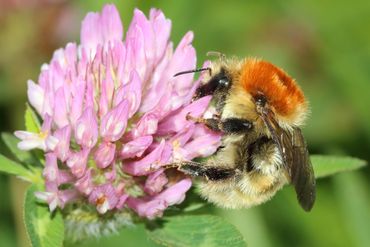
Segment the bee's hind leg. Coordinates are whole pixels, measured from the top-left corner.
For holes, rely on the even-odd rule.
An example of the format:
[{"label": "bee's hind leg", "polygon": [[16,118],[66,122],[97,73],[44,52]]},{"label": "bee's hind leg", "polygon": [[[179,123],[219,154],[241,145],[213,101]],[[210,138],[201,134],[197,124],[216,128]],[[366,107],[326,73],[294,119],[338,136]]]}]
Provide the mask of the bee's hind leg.
[{"label": "bee's hind leg", "polygon": [[195,162],[189,161],[185,161],[183,162],[175,163],[167,165],[165,166],[168,168],[176,167],[177,169],[178,170],[188,175],[195,177],[202,177],[208,180],[214,181],[223,180],[233,177],[236,173],[236,169],[227,168],[220,166],[208,166],[202,163]]}]

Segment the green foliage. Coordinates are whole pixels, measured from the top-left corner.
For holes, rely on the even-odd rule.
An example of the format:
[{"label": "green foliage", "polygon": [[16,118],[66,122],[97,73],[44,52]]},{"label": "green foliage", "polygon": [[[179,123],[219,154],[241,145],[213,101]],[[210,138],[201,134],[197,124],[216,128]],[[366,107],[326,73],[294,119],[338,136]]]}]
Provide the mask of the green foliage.
[{"label": "green foliage", "polygon": [[0,154],[0,172],[2,172],[20,177],[28,181],[31,176],[30,172],[24,167],[18,163],[11,160]]},{"label": "green foliage", "polygon": [[17,159],[19,161],[25,165],[30,165],[37,166],[41,165],[39,161],[31,152],[18,149],[17,144],[20,141],[15,136],[9,133],[2,133],[1,136],[2,139],[11,152]]},{"label": "green foliage", "polygon": [[344,227],[346,228],[347,232],[352,233],[351,239],[353,243],[353,246],[369,246],[370,240],[369,228],[370,216],[370,211],[369,207],[370,203],[370,196],[366,184],[366,179],[357,172],[350,173],[339,174],[333,178],[335,188],[334,192],[339,202],[337,206],[342,213],[343,211],[343,216],[347,223]]},{"label": "green foliage", "polygon": [[29,238],[33,247],[60,247],[63,245],[64,235],[64,224],[63,219],[61,213],[57,211],[51,214],[47,206],[46,205],[42,205],[37,202],[34,193],[39,190],[35,185],[31,185],[28,189],[25,195],[24,210],[24,220]]},{"label": "green foliage", "polygon": [[320,178],[332,175],[340,172],[344,172],[353,170],[358,169],[366,165],[366,161],[357,158],[349,157],[328,156],[320,155],[311,155],[311,159],[313,166],[316,178]]},{"label": "green foliage", "polygon": [[26,109],[24,118],[25,120],[25,126],[27,131],[32,132],[36,132],[34,133],[40,132],[41,128],[40,122],[36,114],[32,108],[29,104],[26,104]]},{"label": "green foliage", "polygon": [[177,216],[165,218],[163,224],[148,232],[149,237],[156,242],[167,246],[188,247],[195,246],[193,247],[222,246],[233,246],[237,247],[246,246],[242,236],[236,228],[221,217],[210,215],[188,215],[186,216]]},{"label": "green foliage", "polygon": [[11,134],[7,133],[2,133],[1,137],[7,147],[17,160],[17,162],[10,159],[0,154],[0,171],[10,174],[15,175],[27,181],[38,184],[42,184],[43,182],[41,175],[41,168],[40,170],[41,163],[39,159],[29,151],[24,151],[17,148],[17,144],[19,140]]}]

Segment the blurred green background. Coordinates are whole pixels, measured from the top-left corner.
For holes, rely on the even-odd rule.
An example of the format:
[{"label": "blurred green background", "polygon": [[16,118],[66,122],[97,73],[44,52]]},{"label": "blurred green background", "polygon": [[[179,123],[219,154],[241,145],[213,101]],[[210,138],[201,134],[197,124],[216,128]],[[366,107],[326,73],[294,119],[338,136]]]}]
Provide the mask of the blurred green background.
[{"label": "blurred green background", "polygon": [[[195,0],[179,1],[134,1],[111,1],[117,5],[126,28],[132,16],[133,9],[137,7],[148,13],[150,7],[161,8],[173,22],[172,39],[177,43],[185,32],[192,29],[195,33],[194,45],[198,55],[198,64],[201,65],[207,51],[219,51],[227,55],[256,56],[269,60],[288,71],[301,85],[311,103],[312,114],[304,130],[311,153],[350,155],[370,161],[370,4],[368,0],[357,1],[313,0],[295,1],[291,0],[269,1],[199,1]],[[306,213],[298,206],[292,187],[287,187],[272,200],[262,206],[247,210],[222,210],[211,207],[207,208],[209,212],[221,215],[239,229],[250,246],[370,246],[370,208],[369,167],[360,171],[343,174],[318,181],[318,192],[316,204],[312,212]],[[0,131],[12,131],[23,128],[23,114],[26,98],[26,79],[37,79],[41,64],[50,60],[53,51],[69,41],[79,41],[80,21],[88,11],[98,11],[106,1],[20,0],[0,0]],[[24,234],[21,209],[24,184],[13,178],[0,174],[0,246],[29,246]],[[146,238],[143,226],[123,231],[117,236],[87,242],[82,246],[156,246]],[[0,144],[0,153],[6,153],[4,146]]]}]

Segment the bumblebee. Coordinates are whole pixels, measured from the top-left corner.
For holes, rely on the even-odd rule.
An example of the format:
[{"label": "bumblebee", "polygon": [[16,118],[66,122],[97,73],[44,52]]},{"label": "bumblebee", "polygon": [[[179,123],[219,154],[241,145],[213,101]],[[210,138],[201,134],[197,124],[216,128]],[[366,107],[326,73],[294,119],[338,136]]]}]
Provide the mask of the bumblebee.
[{"label": "bumblebee", "polygon": [[238,59],[234,58],[228,59],[222,57],[206,68],[178,73],[174,76],[205,70],[209,71],[193,98],[195,100],[207,95],[213,95],[212,100],[217,112],[212,118],[196,118],[188,115],[187,120],[206,125],[209,129],[222,133],[222,145],[214,156],[210,158],[204,163],[186,161],[175,164],[179,171],[194,177],[200,177],[200,192],[201,196],[220,207],[227,208],[246,208],[260,204],[268,200],[287,183],[291,183],[295,189],[298,201],[305,211],[310,211],[315,201],[315,179],[306,144],[300,128],[303,124],[308,114],[308,103],[296,82],[287,73],[269,62],[254,58]]}]

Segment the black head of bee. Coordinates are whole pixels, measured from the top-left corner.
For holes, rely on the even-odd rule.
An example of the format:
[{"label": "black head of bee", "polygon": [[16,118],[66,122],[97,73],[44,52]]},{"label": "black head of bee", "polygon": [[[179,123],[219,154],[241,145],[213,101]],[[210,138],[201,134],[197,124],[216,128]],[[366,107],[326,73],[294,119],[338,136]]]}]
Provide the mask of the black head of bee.
[{"label": "black head of bee", "polygon": [[219,92],[228,90],[229,89],[231,85],[231,81],[229,77],[224,69],[220,69],[222,70],[217,74],[212,77],[211,78],[208,82],[202,85],[197,89],[195,94],[193,98],[193,100],[203,97],[203,96],[212,95],[217,91]]}]

